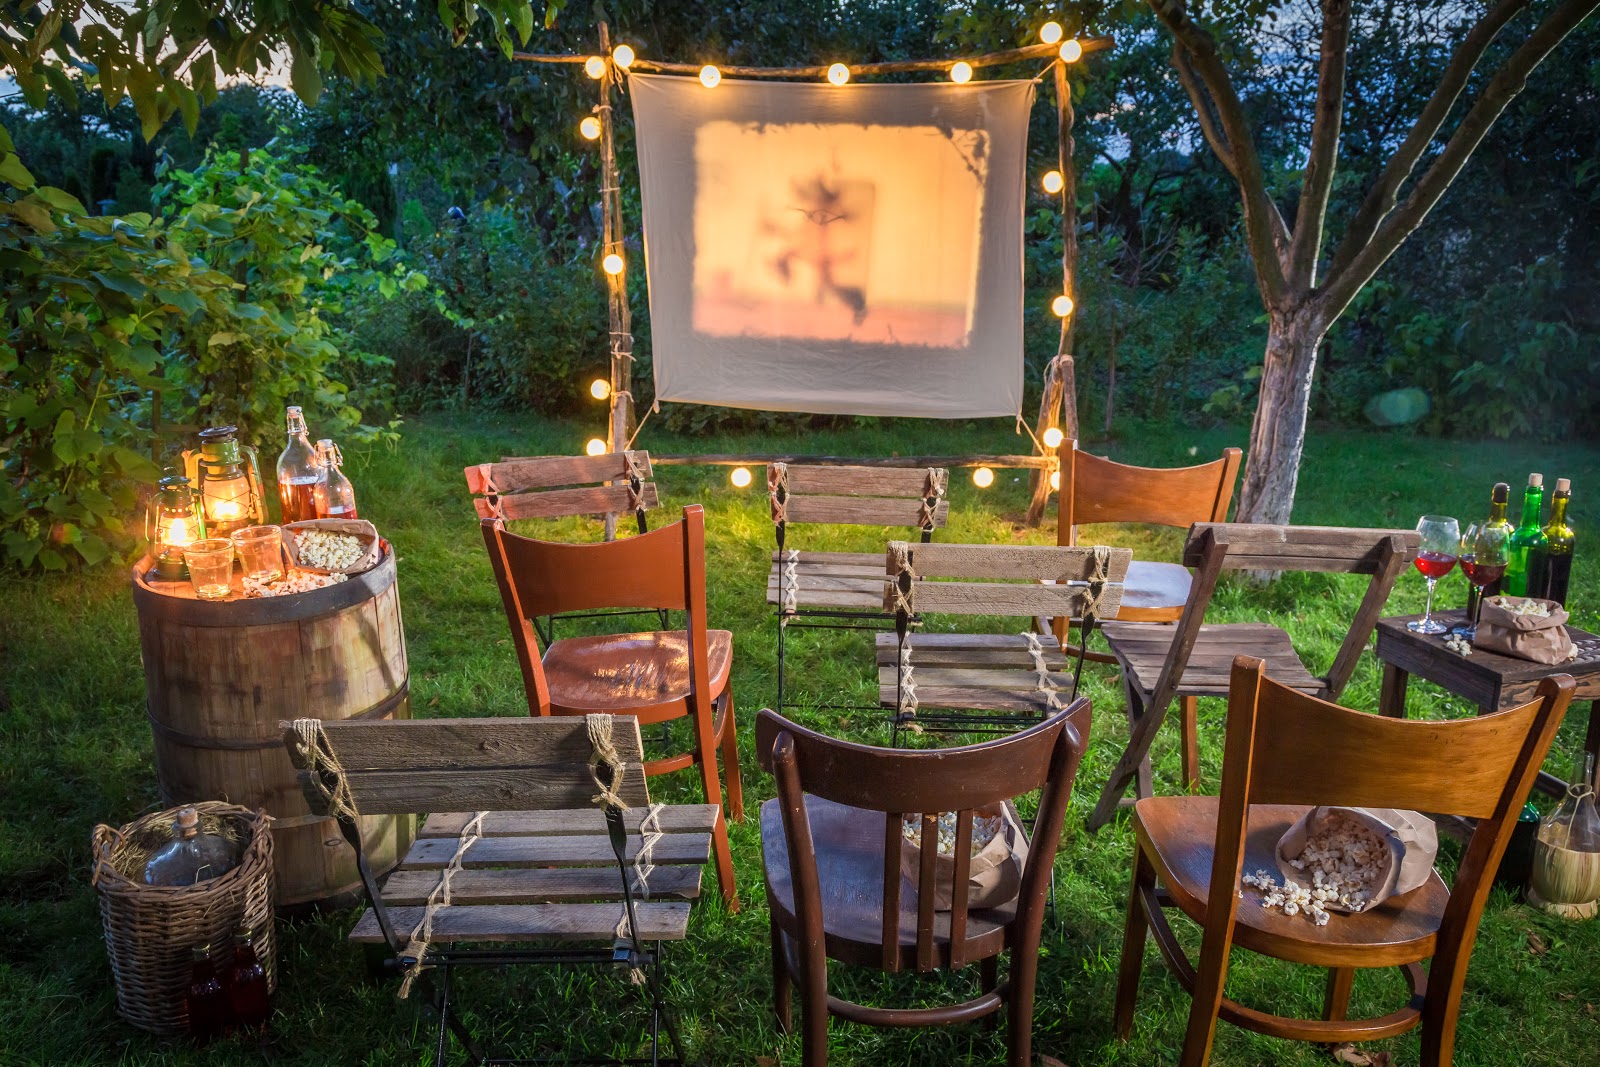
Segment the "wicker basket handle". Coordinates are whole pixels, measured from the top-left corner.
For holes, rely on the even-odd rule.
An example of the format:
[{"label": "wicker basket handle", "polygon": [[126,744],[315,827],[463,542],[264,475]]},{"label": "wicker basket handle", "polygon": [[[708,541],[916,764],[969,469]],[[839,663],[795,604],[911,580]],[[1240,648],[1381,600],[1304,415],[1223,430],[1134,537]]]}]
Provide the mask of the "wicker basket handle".
[{"label": "wicker basket handle", "polygon": [[110,875],[121,877],[110,862],[112,851],[124,840],[117,829],[105,824],[99,824],[93,829],[91,841],[95,859],[91,877],[91,885],[98,888],[108,871]]}]

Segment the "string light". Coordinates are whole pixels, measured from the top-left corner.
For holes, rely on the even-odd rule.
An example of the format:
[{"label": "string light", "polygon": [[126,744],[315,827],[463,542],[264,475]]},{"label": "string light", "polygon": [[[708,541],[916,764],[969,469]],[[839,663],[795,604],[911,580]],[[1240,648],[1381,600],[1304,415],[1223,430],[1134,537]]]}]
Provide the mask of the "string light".
[{"label": "string light", "polygon": [[1052,491],[1059,491],[1061,474],[1059,470],[1050,472],[1050,487]]},{"label": "string light", "polygon": [[600,56],[590,56],[585,60],[584,67],[585,73],[593,79],[597,80],[603,77],[605,70],[605,60]]},{"label": "string light", "polygon": [[590,456],[599,456],[605,454],[607,450],[607,443],[602,439],[597,437],[589,440],[586,445],[586,453]]},{"label": "string light", "polygon": [[635,59],[635,52],[631,47],[625,44],[620,44],[613,50],[612,61],[619,67],[623,69],[629,68]]},{"label": "string light", "polygon": [[1050,170],[1042,176],[1042,186],[1046,193],[1054,195],[1063,191],[1065,183],[1062,173],[1057,170]]},{"label": "string light", "polygon": [[986,489],[993,485],[995,478],[994,470],[986,466],[980,466],[974,470],[972,480],[977,487],[981,489]]},{"label": "string light", "polygon": [[1065,318],[1072,314],[1075,304],[1070,296],[1063,294],[1054,298],[1051,306],[1053,311],[1058,317]]},{"label": "string light", "polygon": [[615,276],[621,274],[624,268],[624,261],[622,256],[616,253],[609,253],[604,258],[602,262],[603,270],[609,275]]},{"label": "string light", "polygon": [[1054,44],[1062,39],[1063,29],[1060,23],[1053,21],[1048,21],[1040,28],[1039,35],[1041,42],[1048,44]]},{"label": "string light", "polygon": [[602,129],[600,121],[596,116],[588,116],[581,120],[579,129],[582,136],[589,140],[595,140],[601,135]]},{"label": "string light", "polygon": [[733,469],[730,475],[731,482],[734,487],[742,489],[748,487],[752,481],[752,475],[750,470],[746,467],[740,466]]},{"label": "string light", "polygon": [[1062,443],[1064,439],[1064,434],[1062,430],[1056,427],[1049,427],[1044,432],[1042,436],[1042,441],[1045,446],[1052,449],[1059,447]]},{"label": "string light", "polygon": [[1062,44],[1059,51],[1060,58],[1067,63],[1073,63],[1080,59],[1083,54],[1083,46],[1075,39],[1069,39]]},{"label": "string light", "polygon": [[610,396],[611,390],[610,384],[604,379],[597,378],[590,384],[589,391],[592,397],[598,400],[605,400]]},{"label": "string light", "polygon": [[959,61],[950,68],[950,79],[957,84],[966,84],[972,79],[973,71],[971,64],[965,61]]},{"label": "string light", "polygon": [[834,63],[827,70],[827,80],[835,86],[842,86],[850,80],[850,70],[844,63]]},{"label": "string light", "polygon": [[708,89],[713,88],[720,84],[721,78],[720,70],[714,65],[704,65],[699,74],[699,79],[702,85]]}]

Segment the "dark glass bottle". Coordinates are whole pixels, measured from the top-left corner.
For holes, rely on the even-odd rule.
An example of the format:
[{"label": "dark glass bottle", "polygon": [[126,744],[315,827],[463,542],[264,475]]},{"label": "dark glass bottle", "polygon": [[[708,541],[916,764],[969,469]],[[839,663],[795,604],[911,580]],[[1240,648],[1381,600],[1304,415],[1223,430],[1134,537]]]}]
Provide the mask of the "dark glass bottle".
[{"label": "dark glass bottle", "polygon": [[264,1026],[271,1014],[270,997],[266,973],[255,951],[253,934],[246,930],[235,939],[232,960],[226,974],[226,987],[234,1021],[240,1027],[253,1028]]},{"label": "dark glass bottle", "polygon": [[[1507,540],[1514,529],[1507,517],[1510,487],[1508,483],[1496,482],[1492,490],[1490,512],[1485,527],[1504,530]],[[1473,620],[1477,618],[1479,596],[1477,588],[1469,582],[1466,620]],[[1498,595],[1502,592],[1503,576],[1486,584],[1482,595],[1486,598]]]},{"label": "dark glass bottle", "polygon": [[316,453],[311,444],[302,410],[299,406],[289,406],[286,411],[287,433],[287,444],[277,460],[276,472],[282,510],[282,520],[285,524],[317,518],[313,496],[319,473]]},{"label": "dark glass bottle", "polygon": [[1545,540],[1543,550],[1530,565],[1529,595],[1557,601],[1565,606],[1569,588],[1569,582],[1574,552],[1575,534],[1566,517],[1570,501],[1570,480],[1558,478],[1552,498],[1550,518],[1541,532]]},{"label": "dark glass bottle", "polygon": [[1541,516],[1544,492],[1541,474],[1535,473],[1529,476],[1528,486],[1525,490],[1520,523],[1512,534],[1507,547],[1508,564],[1503,581],[1503,591],[1507,594],[1520,597],[1529,595],[1529,574],[1532,563],[1543,551],[1545,540],[1541,527]]},{"label": "dark glass bottle", "polygon": [[209,945],[194,947],[192,951],[192,974],[185,998],[189,1032],[197,1044],[204,1045],[228,1031],[233,1017],[229,999],[217,974],[211,958]]}]

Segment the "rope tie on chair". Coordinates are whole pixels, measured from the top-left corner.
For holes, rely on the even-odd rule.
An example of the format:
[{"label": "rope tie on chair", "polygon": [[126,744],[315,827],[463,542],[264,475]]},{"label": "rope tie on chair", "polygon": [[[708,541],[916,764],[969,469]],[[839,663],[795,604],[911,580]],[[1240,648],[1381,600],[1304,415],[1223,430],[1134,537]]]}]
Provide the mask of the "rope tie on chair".
[{"label": "rope tie on chair", "polygon": [[654,801],[640,824],[641,846],[633,861],[634,889],[647,901],[651,895],[648,878],[655,868],[652,856],[654,847],[664,834],[659,822],[659,816],[666,804]]},{"label": "rope tie on chair", "polygon": [[[310,781],[325,804],[331,816],[352,821],[360,817],[342,765],[326,738],[322,720],[314,718],[301,718],[293,721],[292,726],[305,759]],[[324,775],[334,780],[331,788],[324,780]]]},{"label": "rope tie on chair", "polygon": [[779,462],[768,464],[768,487],[772,521],[776,524],[786,523],[786,505],[788,497],[788,477],[787,464]]},{"label": "rope tie on chair", "polygon": [[[587,732],[593,750],[588,763],[591,776],[600,792],[591,799],[595,804],[624,811],[630,807],[615,790],[627,768],[613,742],[613,716],[596,713],[585,715]],[[642,844],[631,866],[637,891],[649,898],[648,874],[655,868],[649,857],[661,835],[658,817],[663,804],[653,804],[640,825]],[[633,934],[625,901],[620,918],[614,932],[614,938],[632,940]],[[630,979],[634,984],[643,985],[647,978],[641,968],[630,967]],[[607,785],[596,771],[601,766],[609,767],[611,784]]]},{"label": "rope tie on chair", "polygon": [[784,615],[779,625],[786,625],[790,614],[796,611],[798,606],[798,566],[800,555],[799,550],[786,550],[783,554],[783,564],[780,576],[781,605]]},{"label": "rope tie on chair", "polygon": [[896,573],[894,578],[888,582],[893,598],[893,610],[898,614],[902,613],[909,617],[916,615],[914,600],[915,577],[912,565],[911,550],[906,542],[894,541],[888,543],[888,550]]},{"label": "rope tie on chair", "polygon": [[499,489],[496,484],[492,472],[493,464],[485,462],[477,466],[479,476],[483,487],[482,491],[486,502],[491,512],[491,517],[500,521],[504,521]]},{"label": "rope tie on chair", "polygon": [[1059,688],[1050,681],[1050,672],[1045,659],[1044,651],[1037,635],[1031,631],[1023,631],[1020,635],[1026,640],[1028,652],[1031,658],[1036,676],[1036,691],[1043,695],[1047,709],[1051,712],[1059,711],[1064,707],[1059,698]]},{"label": "rope tie on chair", "polygon": [[897,710],[901,715],[915,717],[919,707],[914,680],[914,669],[912,661],[912,645],[908,634],[901,646],[899,660],[898,691]]},{"label": "rope tie on chair", "polygon": [[628,509],[636,512],[645,510],[643,487],[644,481],[644,470],[642,464],[638,461],[634,452],[630,450],[623,453],[627,469],[626,473],[629,491],[629,500]]},{"label": "rope tie on chair", "polygon": [[1089,579],[1081,614],[1086,618],[1098,618],[1105,592],[1105,587],[1109,580],[1109,571],[1110,549],[1105,546],[1093,546],[1093,561],[1094,571]]},{"label": "rope tie on chair", "polygon": [[467,851],[482,837],[482,823],[488,811],[479,811],[463,828],[458,838],[457,847],[451,859],[442,871],[425,904],[423,915],[409,936],[403,955],[413,959],[413,963],[407,968],[398,992],[398,999],[408,999],[414,981],[423,968],[425,957],[430,947],[434,919],[438,911],[452,905],[452,879],[462,868]]},{"label": "rope tie on chair", "polygon": [[948,486],[948,473],[947,469],[930,467],[926,469],[926,474],[918,521],[920,528],[926,532],[934,529],[937,506],[944,496]]}]

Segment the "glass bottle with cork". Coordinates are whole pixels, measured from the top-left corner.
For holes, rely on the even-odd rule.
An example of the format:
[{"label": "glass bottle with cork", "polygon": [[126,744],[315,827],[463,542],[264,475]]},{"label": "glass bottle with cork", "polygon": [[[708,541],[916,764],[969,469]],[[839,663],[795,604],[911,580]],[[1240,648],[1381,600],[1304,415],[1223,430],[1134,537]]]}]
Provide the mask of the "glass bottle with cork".
[{"label": "glass bottle with cork", "polygon": [[277,479],[282,510],[282,520],[285,524],[317,518],[314,491],[319,478],[318,456],[310,442],[306,423],[301,407],[290,405],[286,410],[288,442],[277,460]]},{"label": "glass bottle with cork", "polygon": [[187,886],[222,875],[237,866],[240,857],[238,848],[224,836],[203,831],[197,809],[191,805],[178,808],[172,832],[172,840],[152,853],[145,867],[144,878],[146,884],[156,886]]},{"label": "glass bottle with cork", "polygon": [[1557,479],[1552,497],[1550,518],[1541,531],[1544,540],[1543,551],[1530,562],[1529,595],[1551,600],[1566,606],[1576,535],[1566,518],[1571,496],[1570,479]]},{"label": "glass bottle with cork", "polygon": [[1544,494],[1542,474],[1532,473],[1524,493],[1520,523],[1510,537],[1507,553],[1507,566],[1502,585],[1503,592],[1511,596],[1524,597],[1529,596],[1529,576],[1537,558],[1544,552],[1546,540],[1540,525]]},{"label": "glass bottle with cork", "polygon": [[270,997],[266,973],[255,950],[253,932],[247,928],[235,937],[231,962],[226,971],[226,988],[234,1022],[239,1026],[249,1029],[265,1026],[271,1014]]},{"label": "glass bottle with cork", "polygon": [[317,445],[317,456],[321,465],[319,480],[315,487],[316,518],[345,519],[358,519],[354,488],[342,471],[342,456],[336,444],[330,439],[321,439]]},{"label": "glass bottle with cork", "polygon": [[[1483,523],[1484,530],[1503,536],[1507,541],[1515,529],[1507,517],[1510,487],[1508,483],[1498,481],[1492,488],[1489,518]],[[1465,619],[1476,620],[1480,598],[1477,586],[1469,580]],[[1498,595],[1502,592],[1503,575],[1483,585],[1482,599]],[[1469,628],[1465,624],[1457,629]]]},{"label": "glass bottle with cork", "polygon": [[230,1028],[233,1018],[229,998],[216,971],[209,944],[193,946],[191,980],[184,999],[189,1033],[196,1043],[203,1047],[212,1040],[223,1035]]}]

